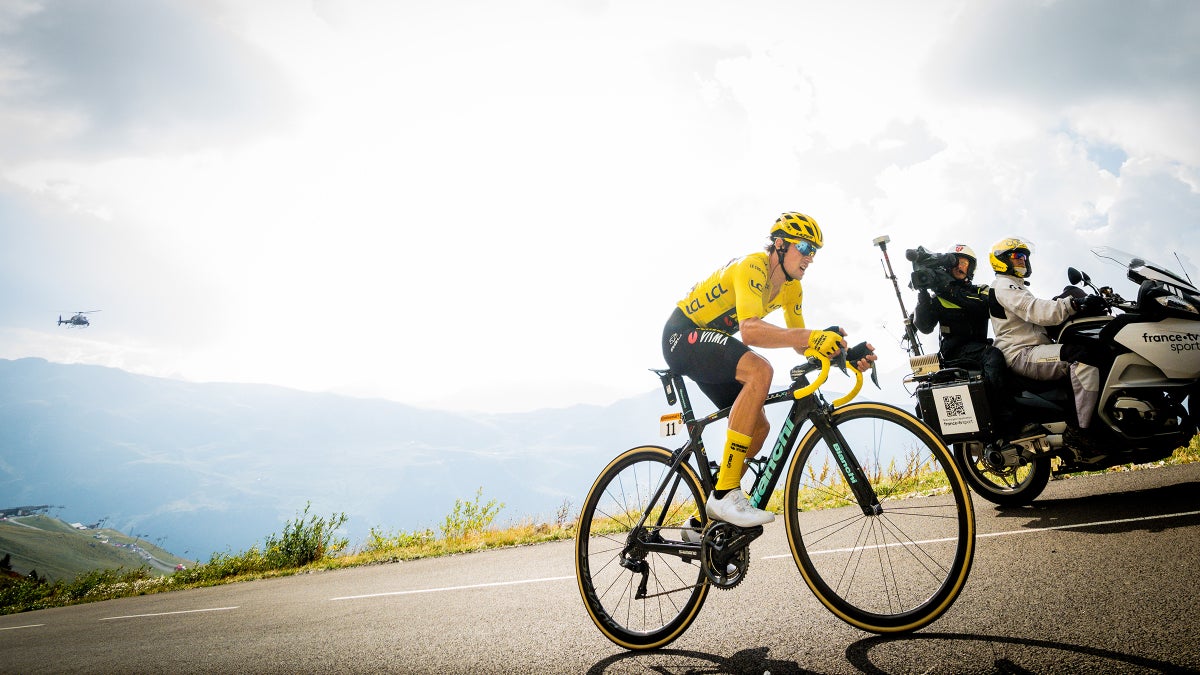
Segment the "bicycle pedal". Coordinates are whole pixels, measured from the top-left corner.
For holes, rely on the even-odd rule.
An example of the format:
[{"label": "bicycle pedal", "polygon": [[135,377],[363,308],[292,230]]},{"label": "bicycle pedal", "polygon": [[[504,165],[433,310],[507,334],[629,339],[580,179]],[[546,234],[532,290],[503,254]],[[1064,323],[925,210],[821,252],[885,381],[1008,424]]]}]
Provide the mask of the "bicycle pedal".
[{"label": "bicycle pedal", "polygon": [[748,528],[741,528],[734,525],[736,536],[735,541],[739,542],[744,539],[747,544],[754,539],[762,535],[764,531],[764,527],[761,525]]}]

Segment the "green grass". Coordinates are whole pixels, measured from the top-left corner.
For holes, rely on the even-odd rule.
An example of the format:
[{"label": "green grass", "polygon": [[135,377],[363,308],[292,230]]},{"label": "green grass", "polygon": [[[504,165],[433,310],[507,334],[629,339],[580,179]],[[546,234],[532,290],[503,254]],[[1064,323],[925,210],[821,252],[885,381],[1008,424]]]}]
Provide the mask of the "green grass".
[{"label": "green grass", "polygon": [[[482,487],[471,502],[458,500],[436,533],[432,530],[394,531],[372,528],[369,537],[359,548],[351,550],[346,540],[335,537],[335,531],[346,522],[345,514],[333,514],[327,518],[310,514],[308,504],[296,520],[287,522],[282,535],[270,534],[262,545],[238,554],[214,554],[208,562],[165,576],[158,576],[147,567],[106,569],[84,572],[68,582],[53,582],[25,577],[0,576],[0,615],[123,597],[297,574],[308,571],[335,569],[532,544],[574,538],[576,525],[569,502],[564,502],[550,523],[539,523],[527,519],[498,529],[493,522],[504,506],[492,500],[482,504]],[[890,486],[903,486],[903,494],[933,494],[947,488],[921,466],[892,466],[877,476],[877,486],[885,490]],[[1200,461],[1200,435],[1167,459],[1147,465],[1124,465],[1107,471],[1124,471]],[[809,491],[798,496],[802,510],[814,510],[834,505],[825,494]],[[777,489],[767,508],[778,513],[783,511],[783,494]],[[624,531],[622,526],[613,522],[614,531]]]},{"label": "green grass", "polygon": [[79,531],[58,519],[45,515],[34,515],[0,522],[0,558],[9,555],[13,566],[34,571],[42,578],[55,579],[69,579],[98,568],[137,567],[146,563],[139,554],[130,547],[133,543],[164,563],[166,571],[180,563],[191,564],[184,560],[165,551],[144,539],[138,539],[111,529]]}]

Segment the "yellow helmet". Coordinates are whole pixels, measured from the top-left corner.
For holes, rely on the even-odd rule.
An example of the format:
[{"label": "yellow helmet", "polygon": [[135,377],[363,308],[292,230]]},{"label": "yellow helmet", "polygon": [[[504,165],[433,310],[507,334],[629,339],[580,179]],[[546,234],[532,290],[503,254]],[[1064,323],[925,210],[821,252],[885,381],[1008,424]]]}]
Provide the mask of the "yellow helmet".
[{"label": "yellow helmet", "polygon": [[[1032,270],[1030,258],[1032,245],[1022,238],[1010,237],[1001,240],[992,245],[989,258],[993,269],[999,274],[1011,275],[1026,278],[1031,275]],[[1023,252],[1026,257],[1025,265],[1022,272],[1013,266],[1012,255],[1018,252]]]},{"label": "yellow helmet", "polygon": [[775,222],[770,235],[772,239],[779,237],[791,243],[797,243],[802,240],[808,241],[818,248],[823,247],[823,238],[821,230],[814,218],[798,212],[788,212],[782,214]]}]

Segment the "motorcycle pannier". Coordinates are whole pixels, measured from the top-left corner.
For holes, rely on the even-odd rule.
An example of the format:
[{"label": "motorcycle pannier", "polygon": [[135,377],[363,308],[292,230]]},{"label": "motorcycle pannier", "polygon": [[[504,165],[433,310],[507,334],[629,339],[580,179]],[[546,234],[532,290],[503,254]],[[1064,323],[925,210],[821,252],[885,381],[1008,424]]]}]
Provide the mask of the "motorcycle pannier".
[{"label": "motorcycle pannier", "polygon": [[917,387],[917,394],[922,420],[948,443],[990,439],[995,431],[981,375],[963,376],[944,382],[924,382]]}]

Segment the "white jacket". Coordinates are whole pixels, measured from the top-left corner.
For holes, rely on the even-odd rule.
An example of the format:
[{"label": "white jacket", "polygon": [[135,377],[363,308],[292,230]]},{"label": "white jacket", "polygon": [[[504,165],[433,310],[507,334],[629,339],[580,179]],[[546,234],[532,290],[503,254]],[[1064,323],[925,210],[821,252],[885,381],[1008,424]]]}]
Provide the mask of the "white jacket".
[{"label": "white jacket", "polygon": [[[1003,352],[1006,359],[1011,362],[1014,353],[1025,347],[1052,343],[1046,332],[1045,326],[1060,324],[1075,313],[1069,296],[1056,300],[1036,298],[1027,288],[1027,282],[1015,276],[997,274],[991,290],[992,297],[1003,311],[999,313],[993,305],[991,320],[994,337],[994,345]],[[996,314],[1005,314],[1002,319]]]}]

